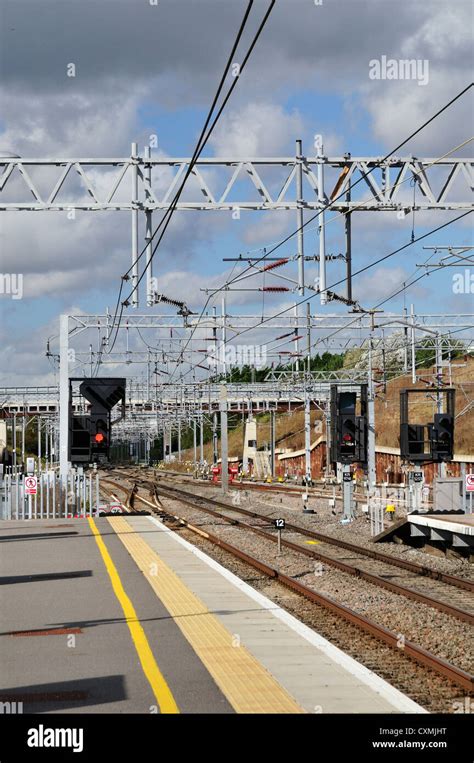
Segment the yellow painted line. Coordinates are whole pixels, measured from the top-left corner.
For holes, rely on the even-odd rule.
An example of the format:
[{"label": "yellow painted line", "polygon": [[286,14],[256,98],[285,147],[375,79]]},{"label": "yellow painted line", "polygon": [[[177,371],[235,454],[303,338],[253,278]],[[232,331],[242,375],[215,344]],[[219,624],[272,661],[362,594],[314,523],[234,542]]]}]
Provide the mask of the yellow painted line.
[{"label": "yellow painted line", "polygon": [[125,518],[111,516],[108,520],[159,598],[162,602],[189,643],[233,708],[239,713],[300,713],[304,712],[294,699],[244,646],[234,644],[235,635],[231,634],[198,597],[188,589],[178,576],[155,552],[132,527]]},{"label": "yellow painted line", "polygon": [[93,519],[89,517],[89,522],[103,560],[111,581],[114,592],[121,606],[144,673],[149,682],[159,707],[161,713],[180,713],[170,689],[157,664],[145,633],[130,599],[126,593],[117,570],[97,527]]}]

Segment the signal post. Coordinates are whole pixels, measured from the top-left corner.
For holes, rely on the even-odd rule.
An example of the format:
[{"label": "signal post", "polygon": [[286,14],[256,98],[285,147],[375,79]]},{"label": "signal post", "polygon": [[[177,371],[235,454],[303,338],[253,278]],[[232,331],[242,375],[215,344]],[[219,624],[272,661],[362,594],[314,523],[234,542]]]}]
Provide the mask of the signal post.
[{"label": "signal post", "polygon": [[354,518],[353,497],[353,483],[351,465],[355,463],[360,463],[367,469],[368,453],[368,393],[367,384],[360,384],[360,414],[356,414],[357,398],[357,393],[353,391],[338,391],[338,385],[331,386],[331,443],[330,456],[333,463],[342,465],[343,516],[343,521],[349,521]]}]

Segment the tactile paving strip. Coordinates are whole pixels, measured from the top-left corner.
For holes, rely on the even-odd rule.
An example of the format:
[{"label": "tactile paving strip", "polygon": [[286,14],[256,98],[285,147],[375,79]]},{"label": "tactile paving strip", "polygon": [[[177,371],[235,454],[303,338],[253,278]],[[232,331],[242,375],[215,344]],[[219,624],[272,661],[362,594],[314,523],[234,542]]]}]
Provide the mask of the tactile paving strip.
[{"label": "tactile paving strip", "polygon": [[203,602],[189,590],[176,574],[148,545],[133,529],[125,518],[111,516],[108,520],[134,560],[190,644],[230,703],[238,713],[300,713],[305,712],[288,693],[243,645],[234,646],[232,635],[207,608]]}]

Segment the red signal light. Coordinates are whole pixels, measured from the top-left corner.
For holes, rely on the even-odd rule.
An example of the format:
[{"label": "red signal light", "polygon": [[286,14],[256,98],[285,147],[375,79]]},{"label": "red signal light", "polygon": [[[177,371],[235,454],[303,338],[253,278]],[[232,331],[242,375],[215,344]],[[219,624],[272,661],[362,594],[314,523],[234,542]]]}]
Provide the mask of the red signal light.
[{"label": "red signal light", "polygon": [[347,443],[350,442],[352,442],[353,439],[351,435],[347,433],[343,435],[342,440]]},{"label": "red signal light", "polygon": [[95,442],[100,443],[102,443],[104,440],[104,435],[101,433],[97,433],[94,438]]}]

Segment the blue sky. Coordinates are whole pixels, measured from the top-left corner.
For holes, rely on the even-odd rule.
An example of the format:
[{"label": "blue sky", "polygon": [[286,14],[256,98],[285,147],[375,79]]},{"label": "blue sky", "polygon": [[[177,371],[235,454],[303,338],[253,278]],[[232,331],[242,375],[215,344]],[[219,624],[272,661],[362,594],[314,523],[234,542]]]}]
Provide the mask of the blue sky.
[{"label": "blue sky", "polygon": [[[467,28],[473,12],[469,2],[459,4],[456,15],[446,4],[433,0],[429,16],[423,1],[381,6],[373,0],[337,3],[315,12],[310,3],[299,0],[300,19],[294,19],[289,1],[281,3],[242,77],[203,155],[234,155],[253,145],[257,155],[293,155],[296,138],[302,138],[305,155],[314,155],[313,136],[323,134],[329,155],[383,156],[465,85],[470,56]],[[0,145],[24,156],[128,156],[131,141],[138,141],[141,152],[151,133],[158,133],[159,151],[167,156],[191,156],[212,98],[229,45],[244,6],[235,0],[224,8],[206,0],[197,16],[195,5],[182,0],[189,16],[187,28],[180,27],[176,6],[164,2],[159,16],[148,16],[142,7],[136,20],[145,36],[156,34],[160,44],[124,47],[132,19],[130,2],[85,4],[74,12],[74,25],[68,23],[67,9],[50,0],[35,5],[21,0],[29,15],[18,15],[18,7],[7,1],[7,25],[27,39],[40,33],[51,12],[64,32],[56,48],[36,51],[28,68],[9,47],[15,35],[4,40],[8,56],[2,61],[4,114],[0,123]],[[120,277],[130,267],[130,221],[128,213],[78,214],[77,224],[68,226],[60,213],[9,214],[0,219],[1,271],[24,273],[25,297],[19,301],[1,299],[4,332],[0,337],[6,353],[15,345],[22,374],[29,374],[39,382],[48,380],[49,368],[41,360],[27,366],[33,354],[40,358],[46,337],[54,333],[60,311],[103,312],[114,308]],[[296,228],[294,213],[243,213],[239,221],[232,220],[229,212],[178,213],[155,258],[155,273],[165,293],[199,310],[204,300],[200,286],[223,284],[230,265],[221,260],[270,245]],[[354,279],[354,295],[364,307],[371,307],[404,282],[429,255],[422,245],[471,244],[471,222],[463,220]],[[413,222],[411,216],[400,222],[394,214],[364,213],[353,214],[353,270],[357,270],[410,240]],[[453,268],[430,275],[384,307],[394,311],[414,301],[419,312],[473,312],[473,294],[453,295],[452,285]],[[467,138],[472,101],[470,94],[397,154],[437,157]],[[370,82],[367,72],[369,59],[383,54],[429,58],[432,75],[428,88],[414,82]],[[418,236],[456,216],[454,212],[417,212],[413,225]],[[326,232],[328,253],[344,252],[343,226],[328,212]],[[229,311],[261,312],[262,295],[241,294]],[[305,254],[318,252],[318,235],[313,222],[305,233]],[[61,75],[63,63],[78,58],[78,78],[72,82]],[[340,279],[344,267],[340,261],[328,264],[328,286]],[[265,296],[268,310],[296,297],[288,294]],[[283,257],[296,253],[295,238],[277,250]],[[344,306],[331,302],[325,312],[347,312]],[[307,280],[318,275],[315,263],[307,264]],[[295,265],[277,272],[294,277]],[[320,313],[319,297],[312,299],[314,310]],[[471,144],[457,154],[473,154]],[[450,44],[454,34],[458,42],[456,53]],[[86,30],[87,51],[80,45]],[[263,282],[260,276],[251,284],[258,288]],[[102,26],[104,8],[109,26]],[[268,275],[265,283],[279,283]],[[156,30],[150,20],[159,20]]]}]

